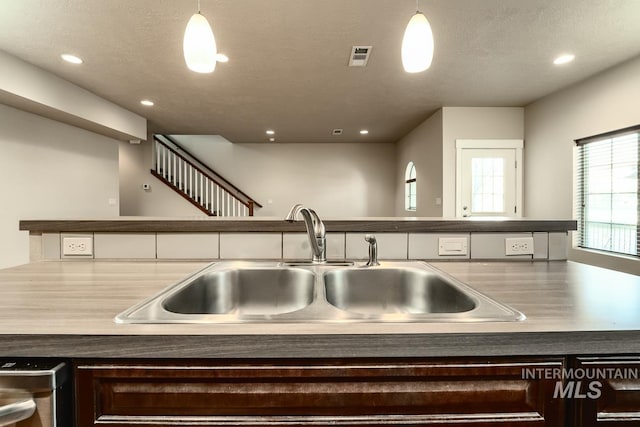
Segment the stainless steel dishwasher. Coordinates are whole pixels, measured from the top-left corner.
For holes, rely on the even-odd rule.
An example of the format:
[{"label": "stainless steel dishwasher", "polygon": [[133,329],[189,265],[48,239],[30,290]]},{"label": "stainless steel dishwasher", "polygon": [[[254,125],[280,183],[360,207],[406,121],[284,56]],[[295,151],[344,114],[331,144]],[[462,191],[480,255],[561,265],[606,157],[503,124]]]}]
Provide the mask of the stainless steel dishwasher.
[{"label": "stainless steel dishwasher", "polygon": [[70,367],[64,362],[46,360],[6,359],[0,359],[0,427],[10,426],[21,427],[66,427],[72,425],[72,405],[71,382],[69,378]]}]

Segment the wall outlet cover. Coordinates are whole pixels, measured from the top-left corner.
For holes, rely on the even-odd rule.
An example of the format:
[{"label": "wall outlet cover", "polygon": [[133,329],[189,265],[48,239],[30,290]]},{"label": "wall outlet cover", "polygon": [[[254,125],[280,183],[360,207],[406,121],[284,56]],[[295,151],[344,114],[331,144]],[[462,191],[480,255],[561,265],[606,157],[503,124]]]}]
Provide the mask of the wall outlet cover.
[{"label": "wall outlet cover", "polygon": [[66,236],[62,238],[62,256],[78,256],[93,257],[93,238],[89,236]]},{"label": "wall outlet cover", "polygon": [[505,255],[509,256],[512,255],[534,255],[534,243],[533,237],[523,237],[521,238],[505,238]]}]

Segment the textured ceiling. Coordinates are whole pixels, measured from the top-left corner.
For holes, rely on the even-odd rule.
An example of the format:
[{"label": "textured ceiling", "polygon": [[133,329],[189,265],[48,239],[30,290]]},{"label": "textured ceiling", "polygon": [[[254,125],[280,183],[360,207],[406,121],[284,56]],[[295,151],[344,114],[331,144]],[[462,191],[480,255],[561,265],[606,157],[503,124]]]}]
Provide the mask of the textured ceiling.
[{"label": "textured ceiling", "polygon": [[[149,119],[150,130],[178,134],[219,134],[234,142],[266,142],[265,129],[275,129],[277,142],[395,142],[441,106],[523,106],[543,96],[640,54],[640,0],[419,0],[420,8],[431,22],[435,39],[435,56],[430,70],[414,75],[403,72],[400,59],[400,46],[404,28],[415,10],[415,0],[201,0],[203,14],[212,23],[219,50],[230,57],[230,63],[218,65],[214,74],[200,75],[187,70],[182,55],[182,37],[187,21],[197,8],[197,0],[0,0],[0,49],[51,72]],[[367,68],[348,68],[349,53],[352,45],[373,45]],[[552,66],[552,58],[565,51],[575,53],[576,61],[563,67]],[[59,59],[60,53],[74,52],[86,61],[80,66],[72,66]],[[157,104],[149,109],[138,104],[141,99],[150,98]],[[344,134],[338,138],[330,134],[333,128],[344,128]],[[366,137],[357,133],[362,128],[370,129]]]}]

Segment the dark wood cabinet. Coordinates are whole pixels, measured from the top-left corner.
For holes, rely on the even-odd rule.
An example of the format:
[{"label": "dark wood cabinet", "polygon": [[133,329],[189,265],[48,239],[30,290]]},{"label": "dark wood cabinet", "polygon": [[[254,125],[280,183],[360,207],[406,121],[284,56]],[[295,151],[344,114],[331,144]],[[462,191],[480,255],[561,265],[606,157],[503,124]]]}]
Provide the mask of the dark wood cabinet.
[{"label": "dark wood cabinet", "polygon": [[572,361],[571,366],[574,371],[573,377],[576,384],[580,382],[583,389],[592,391],[591,395],[584,393],[578,398],[572,398],[575,425],[583,427],[626,426],[640,426],[640,357],[579,357]]},{"label": "dark wood cabinet", "polygon": [[463,358],[465,359],[386,360],[308,360],[232,361],[197,360],[169,361],[85,361],[76,363],[77,427],[100,426],[279,426],[382,426],[386,425],[403,426],[565,426],[564,400],[553,398],[555,381],[542,378],[525,378],[525,369],[564,368],[564,358]]}]

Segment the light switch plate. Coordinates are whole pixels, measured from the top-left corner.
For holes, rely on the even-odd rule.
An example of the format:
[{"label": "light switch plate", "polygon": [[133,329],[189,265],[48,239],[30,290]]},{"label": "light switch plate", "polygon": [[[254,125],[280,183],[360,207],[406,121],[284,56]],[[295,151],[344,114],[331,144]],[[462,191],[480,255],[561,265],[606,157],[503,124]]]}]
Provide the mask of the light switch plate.
[{"label": "light switch plate", "polygon": [[449,237],[445,238],[438,238],[438,255],[442,256],[445,255],[455,255],[466,256],[468,253],[468,241],[467,237]]}]

